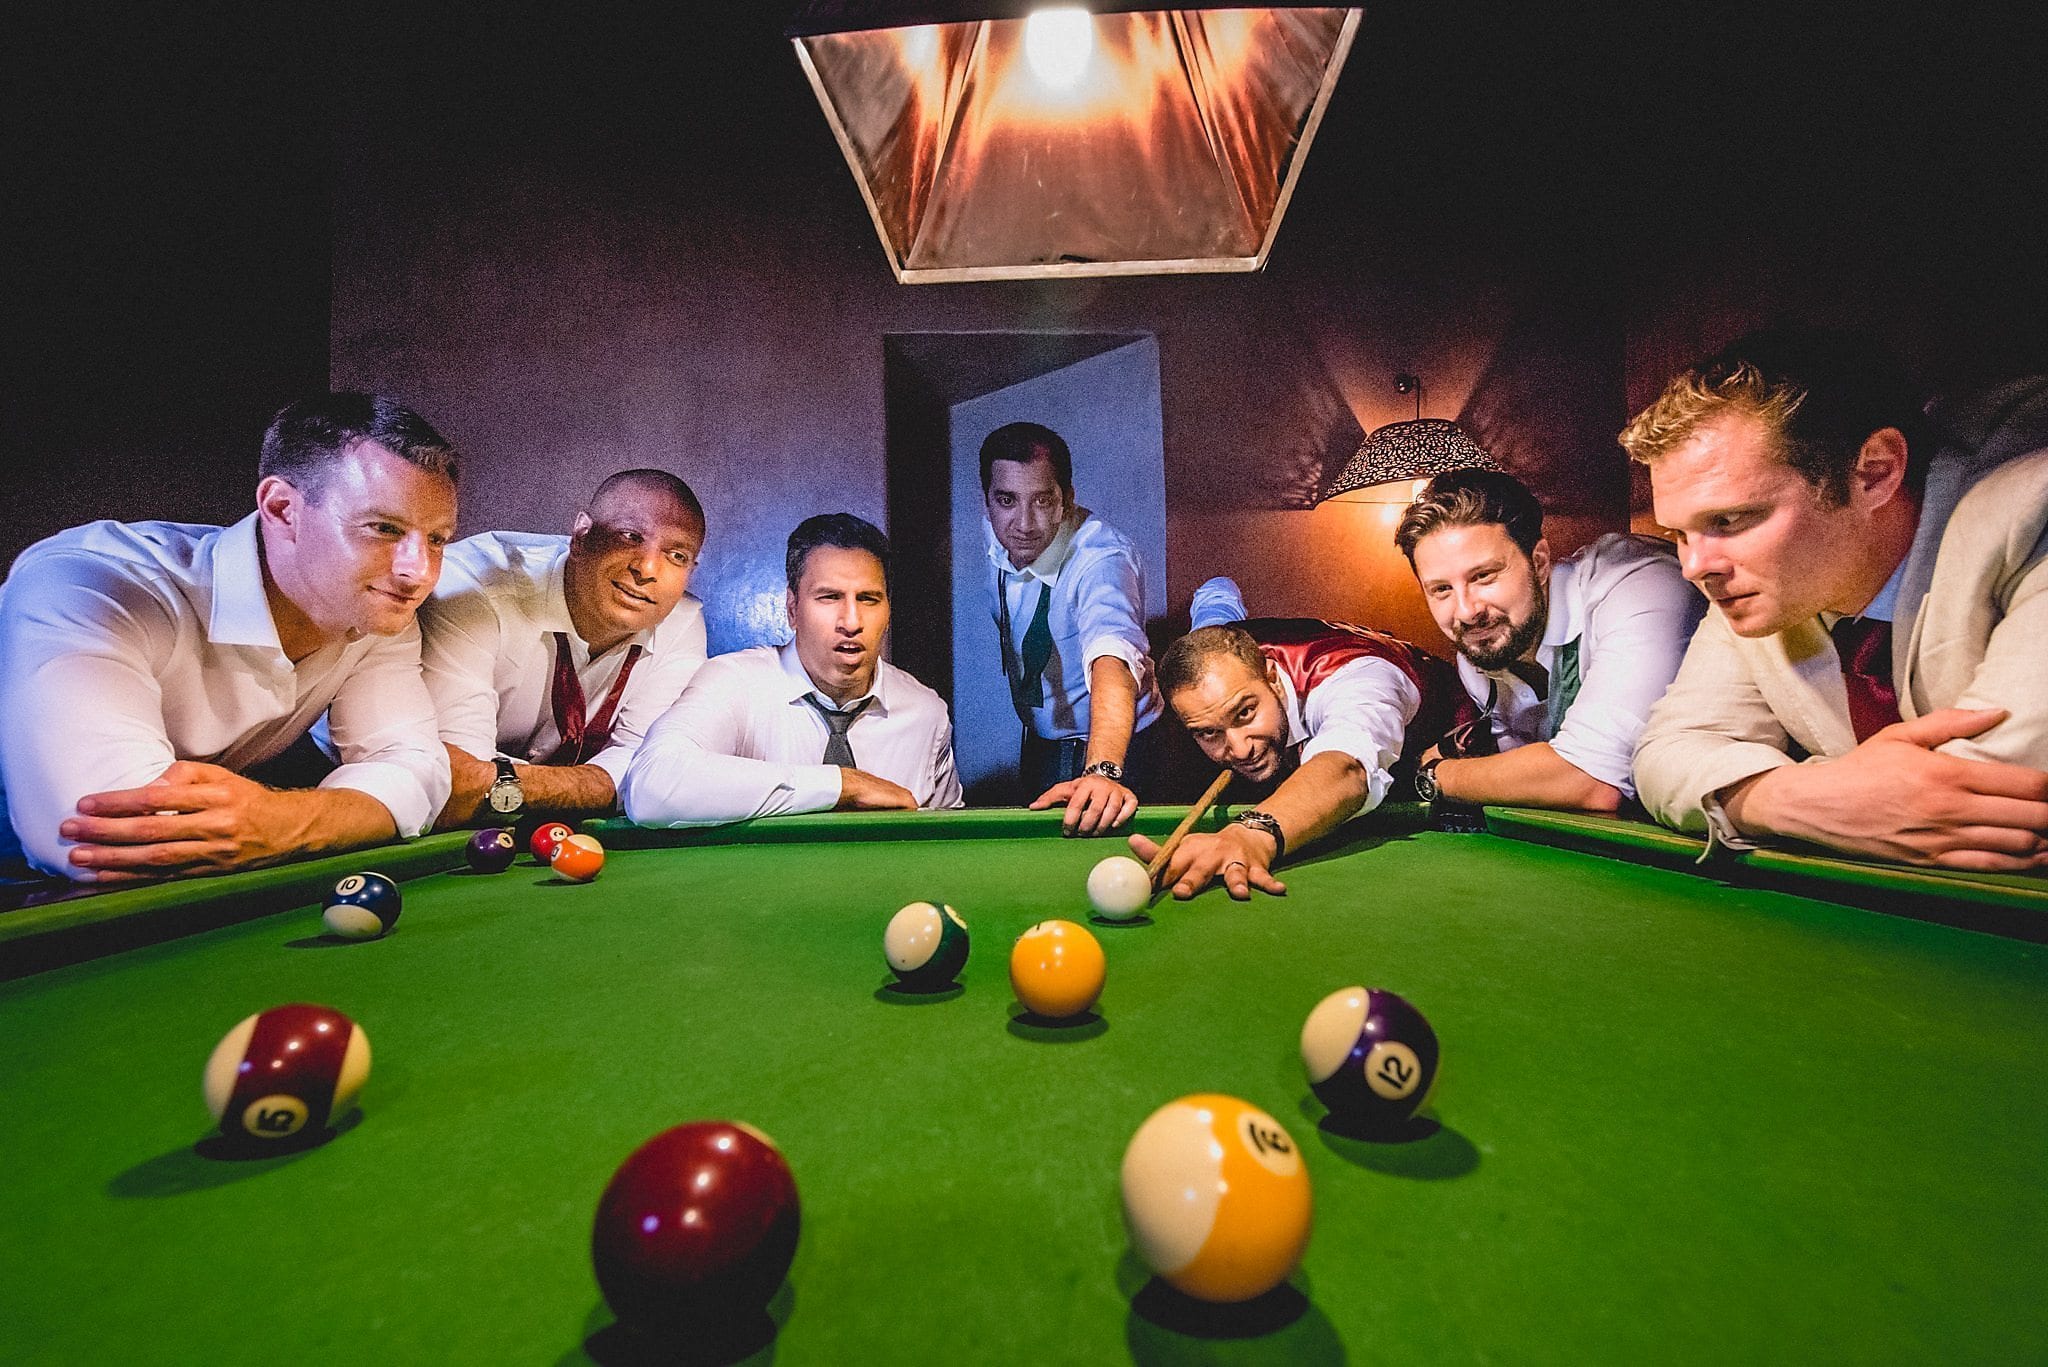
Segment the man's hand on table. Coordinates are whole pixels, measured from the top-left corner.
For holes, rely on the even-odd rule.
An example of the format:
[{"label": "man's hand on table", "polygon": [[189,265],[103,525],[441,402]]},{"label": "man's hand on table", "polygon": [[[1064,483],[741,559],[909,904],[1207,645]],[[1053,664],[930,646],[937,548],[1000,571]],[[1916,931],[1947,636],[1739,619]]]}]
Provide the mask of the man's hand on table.
[{"label": "man's hand on table", "polygon": [[181,873],[214,873],[272,863],[307,849],[318,794],[275,791],[220,766],[193,761],[176,761],[154,782],[137,788],[91,794],[79,799],[78,814],[61,823],[58,834],[75,843],[68,855],[82,882],[109,883],[158,879]]},{"label": "man's hand on table", "polygon": [[[1235,823],[1216,833],[1191,833],[1185,837],[1159,878],[1159,884],[1170,888],[1175,899],[1188,900],[1212,881],[1220,880],[1232,899],[1248,901],[1254,888],[1272,895],[1284,895],[1287,887],[1270,873],[1276,847],[1272,836]],[[1148,864],[1161,847],[1149,838],[1133,834],[1128,841],[1133,854]]]},{"label": "man's hand on table", "polygon": [[2004,711],[1944,709],[1886,727],[1846,754],[1824,762],[1779,766],[1722,790],[1722,808],[1740,833],[1787,836],[1859,855],[1912,864],[1978,871],[2023,871],[2048,867],[2048,773],[2012,764],[1975,760],[1941,753],[1935,748],[1949,740],[1976,736],[2004,719]]},{"label": "man's hand on table", "polygon": [[1098,774],[1085,776],[1055,785],[1030,805],[1030,810],[1041,810],[1063,803],[1066,808],[1063,818],[1064,834],[1085,836],[1105,833],[1128,822],[1138,810],[1139,801],[1135,792],[1119,782]]},{"label": "man's hand on table", "polygon": [[916,810],[918,804],[914,796],[901,786],[861,770],[841,766],[842,791],[834,811]]}]

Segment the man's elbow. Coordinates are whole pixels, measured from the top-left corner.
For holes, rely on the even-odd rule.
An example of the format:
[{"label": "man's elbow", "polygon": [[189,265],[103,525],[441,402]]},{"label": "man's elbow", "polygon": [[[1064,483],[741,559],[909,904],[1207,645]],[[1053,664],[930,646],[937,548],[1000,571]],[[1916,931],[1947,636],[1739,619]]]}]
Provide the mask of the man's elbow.
[{"label": "man's elbow", "polygon": [[1624,796],[1621,790],[1610,784],[1587,776],[1572,804],[1575,809],[1596,815],[1613,816],[1618,814],[1624,801]]}]

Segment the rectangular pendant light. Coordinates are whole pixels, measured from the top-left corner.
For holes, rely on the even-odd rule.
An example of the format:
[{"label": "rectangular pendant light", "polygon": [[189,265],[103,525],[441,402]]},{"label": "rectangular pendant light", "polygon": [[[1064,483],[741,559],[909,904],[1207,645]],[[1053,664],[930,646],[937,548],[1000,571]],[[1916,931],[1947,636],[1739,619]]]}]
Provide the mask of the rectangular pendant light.
[{"label": "rectangular pendant light", "polygon": [[861,189],[896,276],[901,283],[1255,270],[1262,267],[1359,22],[1359,9],[1286,5],[1161,10],[1098,0],[1088,9],[967,0],[813,0],[789,26],[794,48]]}]

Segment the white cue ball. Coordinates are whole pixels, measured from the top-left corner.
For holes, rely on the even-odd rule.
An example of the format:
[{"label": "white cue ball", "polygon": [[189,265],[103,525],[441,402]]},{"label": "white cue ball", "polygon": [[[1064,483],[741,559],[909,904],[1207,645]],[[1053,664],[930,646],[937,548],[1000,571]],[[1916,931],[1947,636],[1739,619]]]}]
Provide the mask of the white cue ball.
[{"label": "white cue ball", "polygon": [[1087,896],[1096,913],[1105,919],[1119,921],[1131,919],[1143,911],[1151,899],[1152,889],[1146,866],[1131,857],[1119,855],[1105,858],[1094,867],[1087,880]]}]

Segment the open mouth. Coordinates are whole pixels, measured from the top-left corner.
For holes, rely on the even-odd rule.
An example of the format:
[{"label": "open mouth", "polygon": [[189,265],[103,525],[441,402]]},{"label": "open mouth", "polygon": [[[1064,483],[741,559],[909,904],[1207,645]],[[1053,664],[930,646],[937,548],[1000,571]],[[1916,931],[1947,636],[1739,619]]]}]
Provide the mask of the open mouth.
[{"label": "open mouth", "polygon": [[843,642],[832,647],[832,653],[847,662],[857,662],[865,656],[866,648],[861,642]]},{"label": "open mouth", "polygon": [[641,593],[618,581],[611,581],[614,589],[620,597],[632,603],[648,606],[653,606],[654,600],[650,597]]}]

